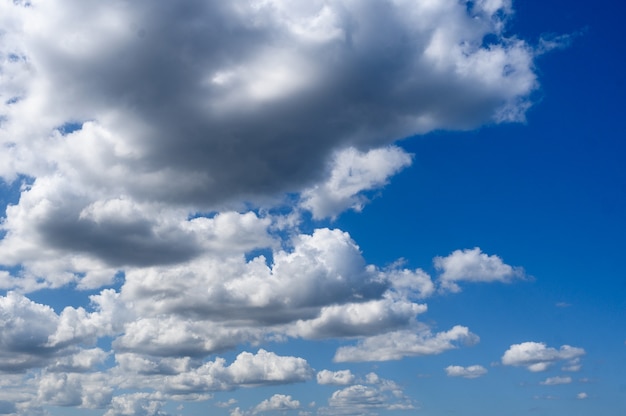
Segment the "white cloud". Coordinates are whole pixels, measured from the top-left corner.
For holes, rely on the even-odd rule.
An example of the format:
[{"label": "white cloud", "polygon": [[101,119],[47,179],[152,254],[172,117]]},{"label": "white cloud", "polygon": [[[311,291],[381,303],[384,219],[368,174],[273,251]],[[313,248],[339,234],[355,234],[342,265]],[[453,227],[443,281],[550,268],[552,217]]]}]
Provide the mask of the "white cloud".
[{"label": "white cloud", "polygon": [[329,384],[334,385],[345,385],[352,384],[356,378],[350,370],[343,370],[334,372],[327,370],[322,370],[317,373],[317,383],[325,385]]},{"label": "white cloud", "polygon": [[[533,67],[534,52],[524,41],[504,39],[502,22],[511,11],[507,5],[475,2],[470,14],[464,4],[415,4],[408,2],[314,2],[302,7],[283,1],[257,1],[241,4],[159,4],[111,2],[87,7],[72,0],[58,0],[54,6],[42,2],[4,4],[1,11],[7,22],[0,46],[3,72],[0,141],[4,146],[0,174],[9,181],[23,175],[33,182],[9,210],[2,226],[8,233],[0,247],[0,254],[6,264],[24,264],[53,288],[77,281],[77,274],[87,273],[86,288],[109,283],[120,266],[186,262],[205,248],[201,236],[188,228],[188,215],[247,203],[274,203],[282,192],[302,192],[301,201],[316,217],[337,216],[342,210],[363,205],[363,192],[385,185],[387,178],[410,163],[410,157],[397,147],[388,147],[396,140],[437,129],[465,129],[496,121],[522,119],[529,97],[537,85]],[[481,45],[489,33],[500,40],[487,48]],[[187,25],[190,15],[207,24]]]},{"label": "white cloud", "polygon": [[557,349],[551,347],[547,347],[545,343],[529,342],[524,343],[512,345],[504,354],[502,358],[502,364],[506,365],[526,367],[529,371],[536,372],[544,371],[556,362],[564,360],[577,360],[585,354],[585,350],[581,348],[564,345]]},{"label": "white cloud", "polygon": [[397,300],[387,297],[381,300],[375,300],[367,302],[328,306],[322,308],[318,317],[310,320],[299,320],[293,327],[287,331],[290,335],[313,339],[318,338],[366,336],[405,327],[415,320],[416,315],[426,311],[426,305],[414,303],[402,300]]},{"label": "white cloud", "polygon": [[371,383],[372,385],[357,384],[335,391],[328,400],[328,407],[320,407],[317,414],[324,415],[361,415],[378,414],[378,410],[411,410],[416,408],[413,402],[407,397],[399,386],[393,382],[388,380],[380,379],[376,377],[376,381]]},{"label": "white cloud", "polygon": [[149,393],[134,393],[114,397],[112,401],[111,406],[103,416],[166,416],[161,410],[164,404],[163,400],[159,399],[157,395]]},{"label": "white cloud", "polygon": [[411,163],[411,156],[398,147],[392,146],[371,150],[365,153],[352,148],[346,149],[336,154],[333,160],[330,176],[326,182],[303,191],[301,205],[312,212],[314,218],[319,219],[328,217],[334,218],[340,213],[350,208],[360,212],[367,200],[361,192],[383,187],[387,182],[388,178]]},{"label": "white cloud", "polygon": [[84,408],[101,409],[107,407],[111,402],[113,398],[113,388],[107,384],[106,376],[101,373],[78,374],[66,373],[50,373],[42,375],[38,382],[38,401],[43,404],[55,406],[71,407],[78,406]]},{"label": "white cloud", "polygon": [[570,377],[566,377],[557,376],[553,377],[550,377],[539,383],[542,385],[549,385],[549,386],[553,385],[568,384],[572,382],[572,378]]},{"label": "white cloud", "polygon": [[471,333],[467,327],[457,325],[448,331],[434,334],[425,326],[418,330],[402,330],[365,338],[354,346],[347,346],[341,347],[337,350],[334,360],[338,362],[379,361],[398,360],[407,356],[431,355],[438,354],[450,349],[456,348],[456,342],[471,345],[477,343],[479,339],[475,334]]},{"label": "white cloud", "polygon": [[413,270],[403,269],[393,269],[387,273],[394,292],[405,298],[417,298],[422,299],[431,296],[435,290],[435,286],[432,281],[430,275],[420,269]]},{"label": "white cloud", "polygon": [[461,377],[471,379],[481,377],[487,373],[487,369],[482,366],[478,365],[474,365],[466,367],[456,365],[452,365],[445,368],[446,374],[452,377]]},{"label": "white cloud", "polygon": [[576,395],[576,397],[577,399],[582,400],[587,399],[589,397],[587,393],[585,392],[581,392]]},{"label": "white cloud", "polygon": [[472,249],[456,250],[446,257],[436,257],[434,260],[435,267],[442,272],[438,279],[442,289],[457,292],[461,290],[457,282],[461,281],[478,282],[503,282],[507,283],[517,278],[523,278],[525,275],[523,269],[505,264],[499,256],[483,254],[479,247]]},{"label": "white cloud", "polygon": [[263,401],[257,405],[254,409],[253,413],[258,413],[272,411],[279,411],[292,410],[300,408],[300,401],[292,399],[290,395],[275,394],[271,397]]}]

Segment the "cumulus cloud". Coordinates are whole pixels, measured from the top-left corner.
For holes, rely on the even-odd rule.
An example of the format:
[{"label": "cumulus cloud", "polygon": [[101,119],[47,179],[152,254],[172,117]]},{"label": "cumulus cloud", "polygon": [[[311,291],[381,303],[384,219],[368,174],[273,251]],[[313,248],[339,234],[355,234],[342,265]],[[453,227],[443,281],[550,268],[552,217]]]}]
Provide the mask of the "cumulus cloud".
[{"label": "cumulus cloud", "polygon": [[461,290],[457,282],[463,281],[476,282],[501,282],[508,283],[515,279],[525,277],[523,269],[505,264],[500,257],[483,253],[479,247],[473,249],[457,250],[445,257],[436,257],[434,260],[435,267],[441,272],[438,279],[442,289],[457,292]]},{"label": "cumulus cloud", "polygon": [[326,370],[322,370],[317,373],[317,383],[322,384],[343,385],[352,384],[356,378],[350,370],[332,371]]},{"label": "cumulus cloud", "polygon": [[378,380],[379,384],[369,385],[357,384],[335,391],[328,400],[328,406],[319,408],[318,414],[323,415],[364,415],[377,414],[381,410],[411,410],[416,408],[411,400],[405,396],[403,392],[395,383],[384,380]]},{"label": "cumulus cloud", "polygon": [[544,371],[557,362],[564,360],[568,361],[577,360],[585,354],[585,350],[581,348],[564,345],[557,349],[551,347],[547,347],[545,343],[531,342],[524,342],[524,343],[512,345],[504,354],[501,360],[503,365],[518,366],[522,366],[533,372],[539,372]]},{"label": "cumulus cloud", "polygon": [[416,331],[406,330],[396,331],[385,334],[372,336],[359,341],[356,345],[340,347],[335,354],[334,360],[338,362],[379,361],[397,360],[408,356],[431,355],[438,354],[457,347],[457,343],[463,343],[469,345],[477,343],[479,339],[477,335],[471,333],[467,327],[458,325],[447,331],[434,334],[427,328],[422,328]]},{"label": "cumulus cloud", "polygon": [[388,177],[394,174],[411,163],[411,156],[401,149],[393,146],[371,150],[366,153],[360,152],[353,148],[349,148],[338,153],[333,160],[330,176],[326,182],[303,191],[301,206],[311,211],[314,218],[320,219],[327,217],[335,218],[338,214],[349,208],[360,211],[367,200],[362,192],[380,187],[386,184]]},{"label": "cumulus cloud", "polygon": [[478,365],[474,365],[466,367],[455,365],[451,365],[445,368],[446,374],[451,377],[461,377],[471,379],[481,377],[487,373],[487,369],[482,366]]},{"label": "cumulus cloud", "polygon": [[114,397],[110,407],[104,415],[105,416],[164,416],[167,414],[161,410],[164,404],[163,400],[158,398],[158,395],[147,393],[134,393]]},{"label": "cumulus cloud", "polygon": [[[59,0],[54,5],[37,1],[26,7],[18,2],[1,5],[6,29],[0,44],[3,79],[0,139],[4,149],[0,175],[10,181],[22,176],[30,179],[17,204],[9,208],[3,227],[8,232],[0,251],[5,262],[27,263],[43,255],[51,261],[70,251],[61,268],[74,273],[86,273],[84,262],[96,262],[95,268],[184,262],[198,254],[202,247],[187,223],[189,212],[205,212],[250,201],[262,204],[284,192],[302,192],[301,206],[312,211],[315,217],[334,217],[344,209],[361,207],[365,201],[362,192],[385,185],[387,178],[411,162],[406,152],[388,145],[398,139],[438,129],[468,129],[485,123],[521,120],[537,80],[533,70],[534,51],[525,42],[502,37],[503,21],[511,8],[503,3],[475,2],[470,11],[461,3],[417,4],[402,2],[311,2],[305,6],[285,1],[255,1],[244,4],[217,4],[188,1],[176,4],[114,1],[105,5]],[[485,48],[482,40],[490,33],[500,40]],[[53,284],[66,285],[71,279],[58,277]]]},{"label": "cumulus cloud", "polygon": [[263,401],[256,406],[253,413],[258,413],[272,411],[280,411],[291,410],[300,408],[300,401],[292,399],[289,395],[276,394],[271,397]]}]

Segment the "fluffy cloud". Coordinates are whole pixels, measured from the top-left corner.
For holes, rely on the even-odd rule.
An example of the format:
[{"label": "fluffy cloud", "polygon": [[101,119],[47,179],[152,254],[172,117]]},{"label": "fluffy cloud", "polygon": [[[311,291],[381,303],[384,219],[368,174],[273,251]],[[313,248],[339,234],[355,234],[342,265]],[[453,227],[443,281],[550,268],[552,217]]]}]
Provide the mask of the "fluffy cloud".
[{"label": "fluffy cloud", "polygon": [[280,411],[291,410],[300,408],[300,403],[298,400],[294,400],[288,395],[276,394],[271,397],[263,401],[256,406],[253,413],[258,413],[270,411]]},{"label": "fluffy cloud", "polygon": [[[37,135],[69,122],[78,124],[91,119],[111,137],[111,146],[96,154],[77,144],[73,153],[101,163],[80,166],[93,182],[109,172],[120,178],[128,171],[137,173],[115,186],[147,197],[171,200],[214,201],[258,194],[274,189],[287,189],[316,176],[320,164],[333,149],[352,143],[372,145],[439,128],[469,128],[488,121],[520,118],[525,106],[519,102],[536,86],[532,65],[533,52],[522,41],[502,42],[489,48],[481,47],[484,35],[503,31],[500,17],[509,8],[476,1],[470,14],[461,4],[366,3],[316,1],[306,6],[284,1],[252,2],[241,5],[214,5],[190,1],[180,4],[138,2],[130,6],[120,1],[102,5],[78,5],[73,0],[58,0],[54,6],[38,1],[26,8],[18,4],[3,6],[3,14],[21,23],[10,25],[13,44],[2,43],[4,54],[19,57],[5,64],[12,74],[25,69],[25,75],[8,79],[7,99],[17,98],[3,107],[7,120],[5,130],[29,145],[40,140]],[[49,166],[37,168],[16,148],[6,169],[41,171]],[[40,122],[26,130],[18,125],[27,115]],[[177,188],[164,181],[169,175],[184,179]],[[106,157],[112,168],[98,172]],[[79,141],[81,130],[63,141]],[[146,184],[159,185],[140,191]],[[199,23],[190,27],[190,18]]]},{"label": "fluffy cloud", "polygon": [[[438,129],[467,129],[492,121],[522,120],[529,94],[536,86],[532,49],[522,41],[502,38],[503,22],[511,8],[503,2],[474,2],[469,10],[463,3],[414,4],[410,2],[309,2],[306,6],[287,1],[255,1],[244,4],[161,3],[111,1],[105,5],[59,0],[55,2],[4,3],[1,12],[7,22],[0,46],[2,86],[0,142],[3,146],[0,175],[8,180],[29,178],[18,202],[8,210],[3,227],[8,233],[0,247],[3,261],[12,264],[49,262],[39,273],[52,287],[71,283],[75,273],[90,273],[91,285],[110,282],[116,267],[186,262],[203,250],[203,244],[188,223],[189,213],[206,212],[251,201],[266,204],[285,192],[302,192],[301,205],[318,217],[336,216],[341,210],[363,206],[362,192],[383,185],[389,176],[410,163],[410,157],[397,147],[386,147],[397,139]],[[482,41],[488,33],[500,40],[485,48]]]},{"label": "fluffy cloud", "polygon": [[322,384],[343,385],[352,384],[356,378],[350,370],[343,370],[334,372],[327,370],[322,370],[317,373],[317,383]]},{"label": "fluffy cloud", "polygon": [[301,205],[312,212],[314,218],[336,217],[340,213],[349,208],[360,211],[367,200],[361,193],[365,191],[380,187],[387,183],[387,178],[411,163],[411,156],[398,147],[390,147],[371,150],[366,153],[360,152],[353,148],[346,149],[337,154],[334,158],[329,179],[324,183],[303,191]]},{"label": "fluffy cloud", "polygon": [[525,275],[523,269],[505,264],[499,256],[483,254],[479,247],[472,249],[456,250],[447,257],[436,257],[434,260],[435,267],[442,272],[439,277],[439,282],[442,289],[457,292],[461,290],[457,283],[458,281],[481,282],[503,282],[507,283],[517,278],[523,278]]},{"label": "fluffy cloud", "polygon": [[119,374],[123,379],[121,385],[127,388],[146,388],[153,389],[158,386],[157,390],[170,396],[191,397],[195,395],[208,392],[233,390],[237,388],[263,385],[284,384],[307,381],[313,377],[314,372],[303,358],[288,356],[279,356],[271,352],[261,349],[255,354],[244,352],[240,353],[232,364],[226,366],[226,361],[219,357],[214,360],[202,363],[192,362],[188,359],[166,360],[155,357],[136,355],[125,355],[119,362]]},{"label": "fluffy cloud", "polygon": [[565,345],[561,346],[558,350],[551,347],[547,347],[545,343],[529,342],[512,345],[504,354],[501,360],[504,365],[519,366],[526,367],[529,371],[536,372],[544,371],[549,367],[559,361],[566,360],[577,360],[586,353],[584,349]]},{"label": "fluffy cloud", "polygon": [[49,373],[42,376],[38,383],[38,401],[43,404],[57,406],[71,407],[76,406],[84,408],[104,408],[110,404],[113,397],[113,388],[107,384],[107,380],[105,375],[101,373],[81,374]]},{"label": "fluffy cloud", "polygon": [[475,334],[471,333],[467,327],[458,325],[447,331],[434,334],[425,326],[417,331],[409,330],[397,331],[365,338],[356,345],[341,347],[337,350],[334,360],[338,362],[379,361],[398,360],[407,356],[429,355],[438,354],[450,349],[456,348],[456,343],[458,342],[470,345],[477,343],[479,339]]},{"label": "fluffy cloud", "polygon": [[113,399],[111,407],[103,416],[165,416],[167,413],[161,411],[164,404],[163,400],[159,399],[157,395],[146,393],[136,393],[118,396]]},{"label": "fluffy cloud", "polygon": [[451,377],[461,377],[471,379],[481,377],[487,373],[487,369],[482,366],[478,365],[474,365],[466,367],[459,366],[455,365],[452,365],[445,368],[446,374]]},{"label": "fluffy cloud", "polygon": [[378,384],[370,385],[356,384],[334,392],[328,400],[328,407],[320,407],[318,414],[323,415],[376,415],[381,409],[390,410],[410,410],[415,408],[411,400],[406,397],[402,391],[395,383],[384,380],[377,379]]}]

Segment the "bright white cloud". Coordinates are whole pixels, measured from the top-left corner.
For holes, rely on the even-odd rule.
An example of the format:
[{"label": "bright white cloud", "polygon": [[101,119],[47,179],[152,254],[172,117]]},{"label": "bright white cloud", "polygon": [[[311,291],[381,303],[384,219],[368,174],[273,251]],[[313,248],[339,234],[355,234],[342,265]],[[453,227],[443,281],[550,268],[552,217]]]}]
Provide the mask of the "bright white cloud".
[{"label": "bright white cloud", "polygon": [[377,414],[381,410],[411,410],[416,408],[413,402],[405,395],[403,391],[398,385],[391,381],[382,379],[372,373],[367,380],[368,385],[362,384],[357,384],[335,391],[328,400],[328,407],[322,407],[318,409],[318,414],[323,415],[364,415]]},{"label": "bright white cloud", "polygon": [[576,395],[576,397],[577,399],[582,400],[587,399],[589,397],[587,393],[585,392],[581,392]]},{"label": "bright white cloud", "polygon": [[526,367],[529,371],[536,372],[545,371],[549,367],[559,361],[566,360],[577,360],[585,354],[585,350],[581,348],[564,345],[557,349],[551,347],[547,347],[545,343],[531,342],[524,342],[524,343],[512,345],[504,354],[501,360],[503,365],[520,366]]},{"label": "bright white cloud", "polygon": [[523,278],[525,275],[523,269],[505,264],[500,257],[483,253],[477,246],[475,249],[456,250],[446,257],[436,257],[434,260],[435,267],[440,271],[439,280],[442,289],[457,292],[461,290],[457,282],[463,281],[476,282],[503,282],[507,283],[517,278]]},{"label": "bright white cloud", "polygon": [[[19,202],[8,209],[3,228],[9,233],[0,245],[0,256],[8,265],[23,264],[53,288],[77,281],[76,275],[87,274],[87,288],[109,283],[120,266],[186,262],[207,247],[188,222],[189,214],[219,210],[247,202],[270,203],[284,191],[301,193],[302,205],[318,217],[334,217],[347,208],[359,208],[366,201],[362,192],[383,186],[389,177],[410,163],[410,156],[390,143],[405,137],[438,129],[468,129],[488,122],[522,119],[530,93],[536,88],[532,50],[525,42],[502,38],[503,22],[512,9],[504,4],[474,2],[470,12],[462,3],[415,4],[408,2],[313,2],[301,7],[285,1],[255,1],[244,4],[181,4],[114,1],[90,6],[70,0],[56,0],[53,4],[32,1],[27,8],[18,2],[1,6],[6,23],[0,45],[2,86],[0,142],[3,146],[0,175],[11,181],[23,174],[32,184],[22,191]],[[488,33],[501,40],[486,48],[481,44]],[[206,24],[188,25],[191,16]]]},{"label": "bright white cloud", "polygon": [[332,371],[326,370],[322,370],[317,373],[317,383],[325,385],[327,384],[336,385],[345,385],[352,384],[356,378],[350,370]]},{"label": "bright white cloud", "polygon": [[570,377],[554,376],[556,377],[550,377],[539,383],[542,385],[546,385],[550,386],[553,385],[568,384],[572,382],[572,378]]},{"label": "bright white cloud", "polygon": [[446,374],[451,377],[461,377],[471,379],[481,377],[487,373],[487,369],[482,366],[478,365],[474,365],[465,367],[456,365],[451,365],[445,368]]},{"label": "bright white cloud", "polygon": [[302,194],[303,199],[301,205],[312,212],[314,218],[319,219],[328,217],[334,218],[340,213],[350,208],[359,212],[368,199],[362,195],[363,191],[379,188],[386,184],[388,178],[411,163],[411,156],[398,147],[388,147],[371,150],[365,153],[360,152],[353,148],[349,148],[338,153],[333,160],[330,176],[325,183],[305,190]]},{"label": "bright white cloud", "polygon": [[263,401],[256,406],[253,413],[258,413],[272,411],[280,411],[291,410],[300,408],[300,401],[292,399],[289,395],[276,394],[271,397]]},{"label": "bright white cloud", "polygon": [[430,355],[439,354],[447,350],[457,348],[456,343],[463,343],[469,345],[477,343],[479,339],[475,334],[471,333],[467,327],[457,325],[448,331],[433,334],[428,328],[422,328],[416,331],[412,330],[402,330],[365,338],[354,346],[339,347],[333,360],[340,362],[379,361],[397,360],[409,356]]},{"label": "bright white cloud", "polygon": [[163,400],[159,399],[157,395],[146,393],[136,393],[132,394],[129,394],[117,396],[113,398],[111,406],[104,416],[160,416],[165,414],[161,412],[161,410],[164,404]]}]

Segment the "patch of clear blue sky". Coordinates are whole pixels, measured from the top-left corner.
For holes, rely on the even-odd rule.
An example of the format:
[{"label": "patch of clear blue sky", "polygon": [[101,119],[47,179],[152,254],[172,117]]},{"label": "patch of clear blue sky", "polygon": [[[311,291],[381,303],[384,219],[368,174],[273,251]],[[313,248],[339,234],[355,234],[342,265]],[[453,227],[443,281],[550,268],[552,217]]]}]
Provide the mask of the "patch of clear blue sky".
[{"label": "patch of clear blue sky", "polygon": [[[487,253],[500,255],[506,263],[523,267],[535,279],[510,285],[463,285],[464,292],[428,300],[429,311],[420,318],[434,321],[441,330],[456,324],[467,325],[482,338],[479,345],[433,357],[412,359],[396,367],[398,374],[429,369],[432,376],[417,384],[425,390],[406,392],[423,401],[424,414],[500,415],[505,414],[585,415],[590,413],[618,415],[626,411],[626,325],[626,275],[622,269],[626,242],[626,125],[623,120],[624,76],[626,72],[623,19],[626,6],[608,2],[553,1],[515,1],[516,15],[511,23],[511,32],[534,43],[544,34],[577,34],[569,48],[553,51],[537,59],[537,70],[541,84],[526,124],[490,126],[468,133],[439,132],[402,141],[402,147],[415,154],[414,165],[398,175],[375,201],[360,214],[346,213],[334,224],[351,232],[369,262],[386,265],[403,256],[410,267],[421,267],[434,274],[432,258],[462,248],[480,247]],[[527,341],[545,342],[555,348],[567,343],[587,350],[581,373],[562,374],[559,364],[545,373],[531,373],[521,368],[490,367],[511,344]],[[449,364],[482,364],[490,370],[487,376],[478,380],[448,379],[441,370]],[[537,383],[555,375],[570,375],[575,382],[561,386],[541,386]],[[586,391],[590,398],[586,401],[574,398],[577,392]],[[536,397],[559,396],[560,400],[532,399]],[[568,303],[568,307],[557,307],[558,302]]]}]

